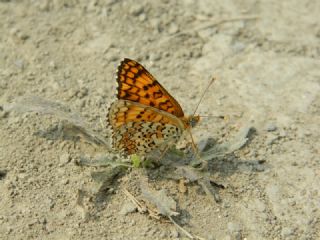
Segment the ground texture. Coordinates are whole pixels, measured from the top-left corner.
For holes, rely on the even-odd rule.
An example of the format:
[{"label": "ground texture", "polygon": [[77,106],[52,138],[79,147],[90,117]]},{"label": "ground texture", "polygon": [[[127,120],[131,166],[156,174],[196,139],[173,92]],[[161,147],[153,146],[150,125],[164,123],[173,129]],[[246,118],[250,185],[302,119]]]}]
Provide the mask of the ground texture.
[{"label": "ground texture", "polygon": [[213,178],[227,187],[220,190],[221,203],[212,202],[197,184],[189,184],[185,193],[179,191],[178,182],[161,177],[161,168],[150,175],[157,176],[148,180],[151,188],[164,189],[176,201],[179,214],[175,219],[180,225],[194,236],[204,239],[320,239],[320,149],[320,42],[319,1],[262,1],[252,0],[230,1],[166,1],[63,0],[45,1],[2,1],[0,3],[0,239],[181,239],[185,237],[172,223],[158,220],[135,211],[122,189],[137,193],[140,170],[132,170],[117,178],[98,199],[79,194],[93,189],[92,171],[99,171],[99,168],[81,167],[77,163],[83,155],[95,156],[98,152],[94,147],[83,142],[67,140],[54,134],[62,120],[58,117],[31,113],[19,113],[5,107],[25,95],[62,103],[81,115],[94,129],[108,139],[109,135],[105,126],[107,108],[116,93],[115,71],[118,64],[124,57],[136,59],[145,65],[180,103],[186,113],[192,113],[211,78],[216,76],[217,80],[209,89],[198,110],[199,115],[208,115],[193,132],[196,142],[212,137],[223,143],[236,134],[239,129],[247,126],[256,128],[248,144],[230,156],[212,162],[210,173]]}]

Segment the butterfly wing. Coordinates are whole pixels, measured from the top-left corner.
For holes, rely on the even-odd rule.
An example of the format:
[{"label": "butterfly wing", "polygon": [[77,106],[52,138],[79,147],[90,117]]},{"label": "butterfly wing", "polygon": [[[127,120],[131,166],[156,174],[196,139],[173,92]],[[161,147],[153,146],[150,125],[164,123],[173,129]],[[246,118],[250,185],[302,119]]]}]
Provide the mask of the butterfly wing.
[{"label": "butterfly wing", "polygon": [[179,128],[184,128],[183,122],[180,119],[173,115],[168,113],[149,106],[127,100],[118,100],[113,102],[110,107],[108,111],[108,120],[109,124],[114,128],[120,127],[120,126],[129,122],[157,122],[163,124],[169,124],[174,125]]},{"label": "butterfly wing", "polygon": [[170,144],[176,143],[179,139],[182,134],[178,131],[174,131],[170,134],[164,134],[164,132],[169,132],[175,126],[168,124],[164,125],[166,124],[147,122],[130,122],[123,125],[115,130],[112,139],[113,148],[128,155],[134,154],[145,155],[151,152],[156,149],[161,149]]},{"label": "butterfly wing", "polygon": [[184,115],[182,108],[179,104],[160,84],[142,65],[135,61],[125,58],[121,63],[118,69],[117,75],[118,87],[118,93],[117,95],[118,99],[128,100],[140,103],[144,105],[150,106],[169,113],[174,115],[178,117],[183,117]]},{"label": "butterfly wing", "polygon": [[112,141],[113,139],[113,147],[118,150],[130,155],[135,153],[143,155],[166,144],[170,143],[174,143],[178,141],[183,131],[183,125],[182,121],[173,115],[167,113],[138,103],[126,100],[119,100],[112,103],[109,110],[108,121],[113,130]]}]

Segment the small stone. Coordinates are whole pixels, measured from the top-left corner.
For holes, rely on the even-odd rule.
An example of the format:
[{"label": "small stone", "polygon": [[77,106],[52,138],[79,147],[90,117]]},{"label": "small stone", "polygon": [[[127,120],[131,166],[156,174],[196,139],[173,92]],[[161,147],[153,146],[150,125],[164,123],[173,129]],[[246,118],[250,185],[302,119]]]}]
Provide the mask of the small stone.
[{"label": "small stone", "polygon": [[39,1],[38,7],[40,11],[49,11],[50,9],[50,1],[48,0],[44,1]]},{"label": "small stone", "polygon": [[148,21],[152,29],[153,28],[157,33],[161,32],[161,23],[159,19],[157,18],[153,19],[150,19],[152,20]]},{"label": "small stone", "polygon": [[130,14],[132,14],[134,16],[138,16],[144,12],[144,8],[143,5],[141,5],[137,4],[133,6],[130,10]]},{"label": "small stone", "polygon": [[229,222],[227,225],[227,226],[229,233],[234,234],[232,233],[237,233],[241,231],[241,228],[239,224],[234,222]]},{"label": "small stone", "polygon": [[268,145],[272,145],[281,137],[273,135],[269,135],[266,140],[266,144]]},{"label": "small stone", "polygon": [[229,235],[226,236],[222,239],[227,240],[232,240],[232,237]]},{"label": "small stone", "polygon": [[14,63],[16,67],[22,70],[25,68],[25,64],[23,60],[21,59],[17,59]]},{"label": "small stone", "polygon": [[209,235],[207,239],[210,240],[216,240],[216,238],[214,236],[210,235],[210,237]]},{"label": "small stone", "polygon": [[271,123],[266,126],[266,130],[269,132],[276,131],[277,130],[277,126],[273,123]]},{"label": "small stone", "polygon": [[289,199],[288,202],[290,206],[295,206],[296,205],[296,201],[293,199]]},{"label": "small stone", "polygon": [[28,227],[30,227],[37,224],[38,223],[38,219],[34,219],[28,222]]},{"label": "small stone", "polygon": [[283,229],[282,227],[281,234],[282,237],[287,237],[292,235],[294,232],[294,230],[292,228],[288,227],[284,227]]},{"label": "small stone", "polygon": [[63,154],[62,154],[59,159],[60,161],[60,166],[63,166],[70,162],[71,158],[69,154],[67,153]]},{"label": "small stone", "polygon": [[178,32],[179,30],[179,28],[177,24],[173,23],[169,26],[168,33],[170,34],[174,34]]},{"label": "small stone", "polygon": [[237,43],[233,44],[232,48],[235,53],[239,53],[245,50],[246,46],[246,45],[240,42],[235,42]]},{"label": "small stone", "polygon": [[18,29],[14,28],[13,27],[10,31],[10,33],[13,37],[15,35],[20,31]]},{"label": "small stone", "polygon": [[157,235],[161,238],[159,239],[167,239],[168,236],[166,232],[164,231],[161,232]]},{"label": "small stone", "polygon": [[87,10],[90,11],[95,11],[98,4],[97,0],[92,0],[88,3]]},{"label": "small stone", "polygon": [[289,135],[288,134],[285,130],[281,129],[283,130],[280,130],[279,135],[279,137],[284,138],[285,138]]},{"label": "small stone", "polygon": [[230,208],[230,203],[226,202],[223,202],[222,204],[223,208]]},{"label": "small stone", "polygon": [[47,219],[46,218],[42,218],[38,221],[42,224],[46,224],[47,223]]},{"label": "small stone", "polygon": [[178,238],[179,236],[179,232],[175,229],[173,229],[170,234],[171,237],[174,238]]},{"label": "small stone", "polygon": [[57,69],[57,66],[55,62],[54,61],[50,61],[49,66],[51,69]]},{"label": "small stone", "polygon": [[146,14],[144,13],[142,13],[139,17],[139,21],[142,22],[144,22],[147,18]]},{"label": "small stone", "polygon": [[253,169],[258,172],[262,172],[265,171],[265,165],[261,164],[255,164]]},{"label": "small stone", "polygon": [[4,179],[6,177],[7,171],[4,170],[0,170],[0,180]]},{"label": "small stone", "polygon": [[23,41],[27,40],[29,37],[30,36],[25,33],[19,32],[17,35],[18,38]]},{"label": "small stone", "polygon": [[88,89],[86,88],[81,88],[77,93],[77,97],[80,98],[80,99],[85,97],[85,95],[86,97],[88,93]]},{"label": "small stone", "polygon": [[9,235],[13,230],[13,228],[12,227],[8,227],[7,230],[6,234]]},{"label": "small stone", "polygon": [[150,53],[149,57],[150,61],[157,61],[161,59],[161,55],[157,53]]},{"label": "small stone", "polygon": [[129,202],[130,203],[127,203],[124,205],[123,206],[119,213],[121,214],[119,215],[126,215],[130,213],[134,212],[138,209],[137,208],[133,203]]},{"label": "small stone", "polygon": [[150,229],[148,234],[152,236],[155,236],[157,234],[158,235],[160,231],[158,230],[160,229],[154,228],[150,228]]},{"label": "small stone", "polygon": [[0,119],[5,118],[7,117],[9,113],[6,111],[5,112],[1,106],[0,107]]},{"label": "small stone", "polygon": [[135,226],[136,224],[137,223],[133,220],[132,220],[127,224],[130,226]]},{"label": "small stone", "polygon": [[69,183],[69,179],[64,179],[60,182],[64,185],[70,184]]}]

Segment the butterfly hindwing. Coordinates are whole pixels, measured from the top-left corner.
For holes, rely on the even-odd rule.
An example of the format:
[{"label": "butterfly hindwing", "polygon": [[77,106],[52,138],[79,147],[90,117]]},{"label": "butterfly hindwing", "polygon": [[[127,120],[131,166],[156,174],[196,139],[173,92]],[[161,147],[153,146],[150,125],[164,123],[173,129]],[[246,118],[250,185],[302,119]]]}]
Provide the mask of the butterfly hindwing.
[{"label": "butterfly hindwing", "polygon": [[177,142],[182,134],[181,129],[177,128],[173,125],[169,124],[165,124],[153,122],[129,122],[118,127],[120,128],[115,129],[112,138],[113,142],[113,147],[124,153],[128,155],[135,154],[144,155],[151,152],[156,149],[160,149],[168,144]]},{"label": "butterfly hindwing", "polygon": [[118,68],[117,77],[118,85],[118,93],[117,95],[118,99],[122,99],[140,103],[147,106],[153,107],[166,112],[174,115],[178,117],[183,117],[184,115],[182,108],[179,104],[160,84],[142,65],[135,61],[127,58],[123,60]]},{"label": "butterfly hindwing", "polygon": [[182,134],[183,128],[183,124],[180,119],[172,115],[157,109],[143,105],[142,104],[126,100],[117,100],[110,105],[108,116],[108,121],[113,130],[112,140],[114,148],[124,152],[129,155],[134,153],[145,154],[170,142],[175,143],[179,139]]}]

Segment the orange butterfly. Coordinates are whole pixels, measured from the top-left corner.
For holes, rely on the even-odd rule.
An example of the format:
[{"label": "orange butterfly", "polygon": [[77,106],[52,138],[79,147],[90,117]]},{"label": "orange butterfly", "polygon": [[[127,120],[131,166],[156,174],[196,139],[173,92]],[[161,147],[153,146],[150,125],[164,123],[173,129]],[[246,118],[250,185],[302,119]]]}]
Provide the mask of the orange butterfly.
[{"label": "orange butterfly", "polygon": [[133,60],[125,58],[118,67],[117,76],[118,87],[117,100],[111,104],[107,115],[108,122],[113,131],[112,139],[113,141],[113,147],[117,150],[129,155],[133,154],[144,155],[155,149],[161,149],[177,142],[184,131],[193,127],[199,122],[200,116],[194,116],[186,117],[180,105],[141,64]]}]

